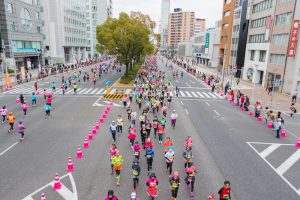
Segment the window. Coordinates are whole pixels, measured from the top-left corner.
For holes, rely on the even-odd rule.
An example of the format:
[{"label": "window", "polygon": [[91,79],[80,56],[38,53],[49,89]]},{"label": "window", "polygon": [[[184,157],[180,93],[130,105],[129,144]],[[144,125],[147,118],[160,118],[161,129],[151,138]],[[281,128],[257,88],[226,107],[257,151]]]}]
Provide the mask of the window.
[{"label": "window", "polygon": [[234,18],[237,19],[241,18],[241,11],[236,12],[234,14]]},{"label": "window", "polygon": [[256,35],[250,35],[249,38],[249,43],[264,43],[265,41],[265,34],[258,34]]},{"label": "window", "polygon": [[223,27],[223,29],[227,29],[229,26],[229,24],[224,24]]},{"label": "window", "polygon": [[7,12],[11,14],[13,14],[13,8],[12,4],[8,3],[7,6]]},{"label": "window", "polygon": [[252,12],[252,13],[256,13],[270,8],[272,7],[272,0],[265,0],[263,1],[253,5]]},{"label": "window", "polygon": [[270,57],[270,63],[275,64],[284,64],[285,60],[285,55],[283,54],[271,54]]},{"label": "window", "polygon": [[288,3],[293,0],[277,0],[277,4],[279,4],[277,5],[282,4]]},{"label": "window", "polygon": [[228,11],[224,13],[224,17],[230,16],[230,11]]},{"label": "window", "polygon": [[36,19],[39,20],[40,18],[40,13],[38,12],[36,12]]},{"label": "window", "polygon": [[272,42],[272,44],[277,45],[283,45],[288,44],[289,38],[289,34],[279,34],[277,35],[273,35]]},{"label": "window", "polygon": [[41,33],[41,27],[37,27],[37,32],[40,33]]},{"label": "window", "polygon": [[264,27],[266,26],[266,23],[267,17],[263,17],[263,18],[256,19],[251,21],[251,28]]},{"label": "window", "polygon": [[16,29],[15,22],[8,22],[8,30],[11,31],[16,31]]},{"label": "window", "polygon": [[250,53],[250,60],[253,61],[254,61],[255,55],[255,50],[251,50]]},{"label": "window", "polygon": [[225,4],[227,4],[231,3],[231,0],[224,0]]},{"label": "window", "polygon": [[290,23],[292,19],[292,12],[287,12],[289,13],[284,13],[276,16],[276,25],[283,25],[290,24]]},{"label": "window", "polygon": [[95,12],[97,11],[97,6],[92,6],[92,11]]},{"label": "window", "polygon": [[22,24],[24,30],[29,31],[32,25],[31,20],[30,14],[28,10],[24,8],[22,8],[20,15],[21,20],[21,24]]},{"label": "window", "polygon": [[259,58],[260,63],[261,62],[265,62],[266,56],[266,51],[260,51]]}]

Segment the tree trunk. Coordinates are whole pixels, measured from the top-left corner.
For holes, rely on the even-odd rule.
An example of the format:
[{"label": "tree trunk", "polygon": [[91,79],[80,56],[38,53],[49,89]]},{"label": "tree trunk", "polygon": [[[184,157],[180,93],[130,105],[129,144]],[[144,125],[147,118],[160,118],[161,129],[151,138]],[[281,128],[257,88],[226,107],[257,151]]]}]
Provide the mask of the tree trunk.
[{"label": "tree trunk", "polygon": [[131,60],[130,65],[130,70],[134,69],[133,68],[133,62]]},{"label": "tree trunk", "polygon": [[125,72],[125,76],[128,76],[129,63],[126,63],[125,65],[126,67]]}]

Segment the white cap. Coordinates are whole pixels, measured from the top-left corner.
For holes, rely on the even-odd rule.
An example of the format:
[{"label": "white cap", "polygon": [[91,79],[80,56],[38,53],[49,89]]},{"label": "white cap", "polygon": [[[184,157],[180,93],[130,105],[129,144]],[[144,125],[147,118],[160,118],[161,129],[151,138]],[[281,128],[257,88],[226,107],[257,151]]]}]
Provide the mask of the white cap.
[{"label": "white cap", "polygon": [[131,193],[131,198],[136,198],[136,193],[134,192]]}]

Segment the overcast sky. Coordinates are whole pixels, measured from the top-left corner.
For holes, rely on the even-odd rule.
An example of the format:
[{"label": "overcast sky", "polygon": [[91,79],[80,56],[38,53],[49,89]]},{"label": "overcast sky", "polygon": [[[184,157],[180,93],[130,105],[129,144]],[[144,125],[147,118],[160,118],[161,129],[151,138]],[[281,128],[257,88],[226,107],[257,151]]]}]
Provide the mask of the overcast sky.
[{"label": "overcast sky", "polygon": [[[181,8],[185,11],[194,11],[197,18],[206,18],[206,27],[208,28],[214,26],[215,21],[221,19],[222,8],[222,4],[223,0],[171,0],[171,4],[170,11],[173,11],[174,8]],[[157,22],[157,26],[160,19],[161,5],[161,0],[113,0],[113,11],[114,17],[118,17],[119,13],[123,11],[124,12],[129,13],[132,11],[140,11],[145,14],[149,14],[151,18]]]}]

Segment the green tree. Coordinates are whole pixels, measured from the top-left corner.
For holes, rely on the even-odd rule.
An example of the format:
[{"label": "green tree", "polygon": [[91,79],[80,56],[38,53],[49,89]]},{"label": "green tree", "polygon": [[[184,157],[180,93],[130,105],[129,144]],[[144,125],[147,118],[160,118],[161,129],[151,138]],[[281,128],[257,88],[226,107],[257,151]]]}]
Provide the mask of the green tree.
[{"label": "green tree", "polygon": [[140,20],[143,19],[151,20],[149,16],[144,18],[143,18],[141,12],[139,16],[142,18],[138,18],[135,16],[129,16],[128,14],[121,12],[118,19],[109,18],[105,23],[97,27],[97,37],[98,43],[96,48],[100,52],[104,52],[112,55],[116,55],[119,62],[125,65],[126,67],[125,75],[129,75],[128,74],[129,67],[132,67],[134,61],[138,61],[141,57],[153,53],[154,49],[153,45],[151,41],[151,35],[152,31],[151,28],[154,24],[147,26],[146,21]]}]

